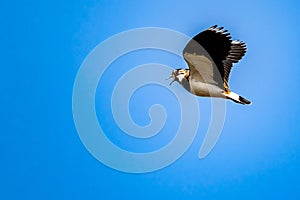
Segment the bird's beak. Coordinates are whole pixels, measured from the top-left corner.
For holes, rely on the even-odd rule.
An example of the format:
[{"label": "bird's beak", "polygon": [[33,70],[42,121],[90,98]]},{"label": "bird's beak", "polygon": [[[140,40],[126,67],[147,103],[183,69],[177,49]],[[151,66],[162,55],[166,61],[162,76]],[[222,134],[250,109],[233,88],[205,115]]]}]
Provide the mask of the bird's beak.
[{"label": "bird's beak", "polygon": [[172,74],[165,80],[168,80],[172,78],[174,79],[170,82],[169,86],[170,85],[175,81],[175,77],[174,74]]},{"label": "bird's beak", "polygon": [[170,83],[169,85],[173,85],[171,84],[175,81],[175,77]]}]

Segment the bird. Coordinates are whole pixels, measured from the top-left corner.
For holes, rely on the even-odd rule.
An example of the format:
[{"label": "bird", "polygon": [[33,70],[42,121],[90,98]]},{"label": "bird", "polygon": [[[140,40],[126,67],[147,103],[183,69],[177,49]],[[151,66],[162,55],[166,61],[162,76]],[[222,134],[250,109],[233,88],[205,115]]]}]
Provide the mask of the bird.
[{"label": "bird", "polygon": [[189,92],[197,96],[229,99],[236,103],[250,105],[252,102],[238,94],[231,91],[228,84],[229,77],[233,64],[238,63],[246,53],[247,49],[245,42],[238,40],[233,40],[229,32],[222,27],[214,25],[193,37],[187,44],[183,50],[183,57],[187,64],[189,69],[180,68],[173,71],[168,79],[172,78],[171,84],[176,81],[181,85]]}]

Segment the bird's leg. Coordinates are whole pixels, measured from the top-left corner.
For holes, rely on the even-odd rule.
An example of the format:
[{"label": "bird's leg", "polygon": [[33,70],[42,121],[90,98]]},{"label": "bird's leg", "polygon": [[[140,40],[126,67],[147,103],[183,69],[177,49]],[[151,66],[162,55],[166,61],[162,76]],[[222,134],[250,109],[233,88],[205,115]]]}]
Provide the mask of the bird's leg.
[{"label": "bird's leg", "polygon": [[229,88],[228,82],[225,80],[224,81],[224,85],[225,93],[228,94],[231,92]]}]

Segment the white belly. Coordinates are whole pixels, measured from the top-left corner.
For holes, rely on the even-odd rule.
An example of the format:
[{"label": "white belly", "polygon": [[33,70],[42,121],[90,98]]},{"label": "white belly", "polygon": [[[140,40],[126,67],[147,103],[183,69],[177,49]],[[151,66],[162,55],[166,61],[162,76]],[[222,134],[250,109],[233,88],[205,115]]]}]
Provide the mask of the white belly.
[{"label": "white belly", "polygon": [[225,91],[216,85],[207,84],[202,82],[196,81],[191,81],[190,84],[190,92],[198,96],[216,97],[222,97],[224,98],[223,92]]}]

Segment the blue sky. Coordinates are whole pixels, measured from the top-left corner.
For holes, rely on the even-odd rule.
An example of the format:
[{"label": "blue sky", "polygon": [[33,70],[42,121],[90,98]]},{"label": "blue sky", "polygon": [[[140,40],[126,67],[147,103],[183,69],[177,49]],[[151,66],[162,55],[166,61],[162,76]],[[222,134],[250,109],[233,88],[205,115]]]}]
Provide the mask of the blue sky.
[{"label": "blue sky", "polygon": [[[147,199],[218,199],[222,198],[241,199],[298,199],[300,195],[300,136],[298,92],[300,66],[299,59],[299,15],[300,3],[294,0],[280,1],[167,1],[56,1],[42,2],[34,1],[5,3],[0,14],[2,43],[1,53],[2,65],[0,76],[2,96],[1,101],[1,128],[0,153],[2,161],[0,167],[0,199],[122,199],[126,198]],[[221,137],[214,149],[206,158],[199,160],[198,155],[199,148],[203,140],[210,114],[209,109],[210,103],[208,99],[199,98],[199,105],[201,112],[200,127],[194,142],[185,154],[173,164],[156,172],[144,174],[129,174],[110,169],[95,159],[86,149],[80,140],[73,121],[72,110],[72,93],[74,80],[82,62],[92,49],[109,37],[120,32],[135,28],[148,27],[160,27],[173,29],[187,35],[192,36],[214,24],[222,26],[229,30],[233,37],[247,42],[248,51],[245,57],[232,71],[230,79],[231,89],[254,101],[252,106],[243,106],[228,102],[226,120]],[[96,101],[97,113],[103,112],[107,117],[106,122],[101,122],[104,128],[112,130],[112,135],[108,136],[112,141],[126,149],[139,151],[152,150],[162,145],[172,138],[171,131],[178,118],[173,100],[167,100],[169,92],[157,87],[145,87],[136,92],[130,102],[132,117],[138,124],[144,125],[148,123],[147,110],[151,104],[161,101],[166,106],[166,110],[175,114],[164,131],[162,139],[156,138],[144,145],[139,142],[124,137],[113,121],[105,99],[99,98],[100,91],[104,90],[107,99],[111,93],[110,86],[105,86],[105,79],[111,85],[121,73],[116,68],[117,62],[128,64],[124,70],[140,64],[151,62],[160,62],[173,67],[186,66],[183,60],[163,52],[150,50],[129,54],[112,65],[105,73],[97,88]],[[162,93],[153,99],[157,92]]]}]

